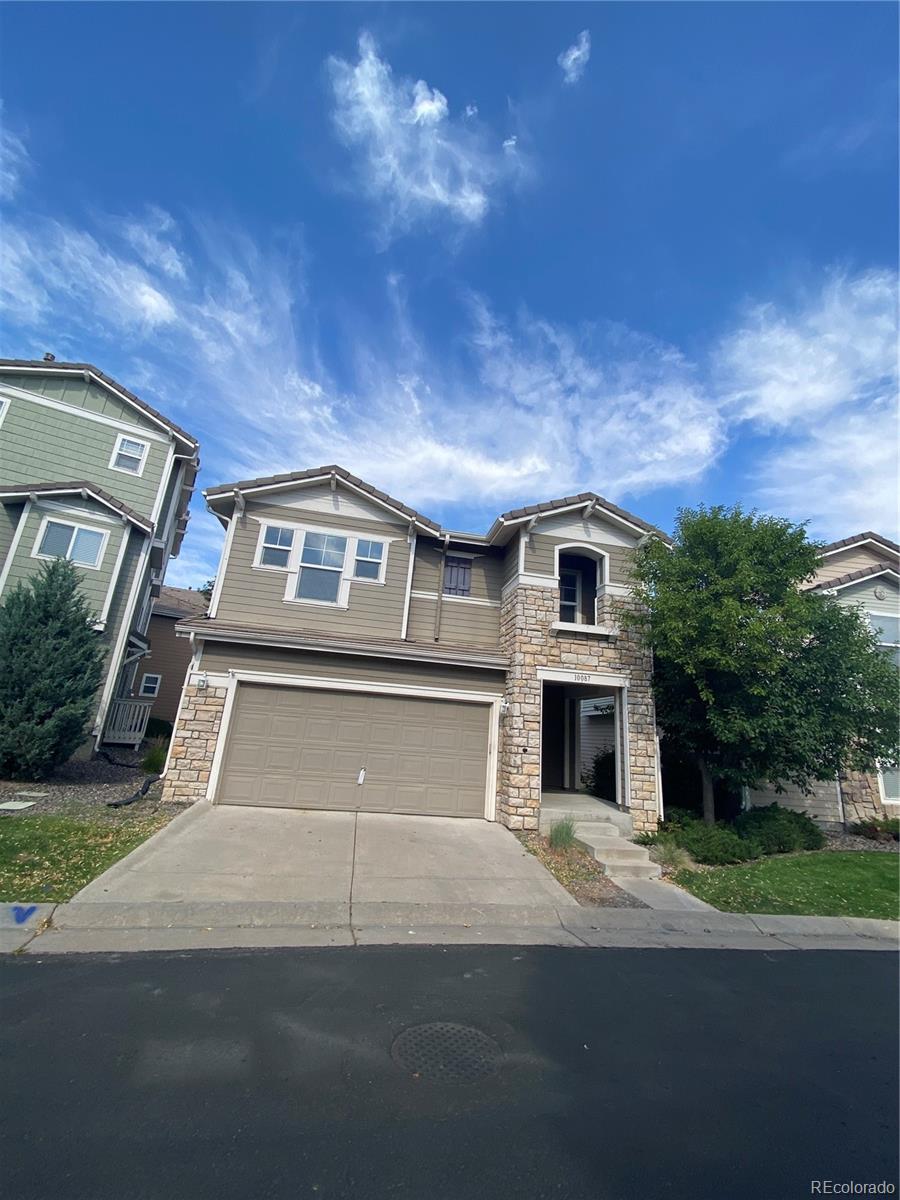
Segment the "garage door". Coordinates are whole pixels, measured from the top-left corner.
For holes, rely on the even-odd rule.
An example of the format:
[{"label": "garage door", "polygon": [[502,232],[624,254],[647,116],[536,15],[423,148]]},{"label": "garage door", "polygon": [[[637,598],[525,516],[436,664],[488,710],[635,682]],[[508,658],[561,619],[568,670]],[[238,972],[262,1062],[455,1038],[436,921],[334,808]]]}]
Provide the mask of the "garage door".
[{"label": "garage door", "polygon": [[227,739],[218,801],[232,804],[476,817],[484,817],[489,735],[490,705],[436,699],[239,683]]}]

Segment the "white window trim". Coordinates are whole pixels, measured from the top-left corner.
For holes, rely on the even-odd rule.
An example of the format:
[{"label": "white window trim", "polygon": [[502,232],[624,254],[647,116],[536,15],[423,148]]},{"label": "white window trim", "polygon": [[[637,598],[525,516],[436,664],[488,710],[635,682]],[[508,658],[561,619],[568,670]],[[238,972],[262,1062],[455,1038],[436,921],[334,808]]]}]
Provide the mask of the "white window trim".
[{"label": "white window trim", "polygon": [[[296,527],[289,525],[282,525],[275,521],[268,521],[261,524],[253,565],[253,569],[280,572],[290,571],[291,555],[294,549],[297,531]],[[277,547],[288,550],[288,563],[283,567],[272,564],[268,564],[262,561],[262,555],[265,548],[265,538],[266,532],[269,527],[289,530],[292,535],[292,542],[290,547]]]},{"label": "white window trim", "polygon": [[[575,613],[575,620],[571,622],[563,621],[561,614],[556,623],[565,626],[582,625],[582,581],[581,572],[574,568],[560,568],[559,576],[560,593],[562,589],[562,580],[563,574],[574,575],[576,580],[576,598],[574,603]],[[560,599],[560,610],[564,602]],[[568,602],[565,607],[573,607]]]},{"label": "white window trim", "polygon": [[[146,699],[154,699],[158,697],[161,685],[162,675],[158,673],[145,673],[142,677],[138,692],[139,698]],[[155,690],[151,692],[144,691],[147,680],[155,681]]]},{"label": "white window trim", "polygon": [[5,417],[11,406],[11,399],[8,397],[0,395],[0,426],[2,426]]},{"label": "white window trim", "polygon": [[71,561],[75,567],[86,570],[101,570],[111,530],[99,528],[82,522],[67,519],[61,519],[58,515],[48,514],[42,518],[31,554],[32,558],[48,561],[53,561],[60,556],[41,554],[39,550],[47,525],[51,521],[69,526],[76,531],[83,530],[101,535],[102,540],[96,564],[79,563],[67,557],[67,561]]},{"label": "white window trim", "polygon": [[[120,433],[116,438],[108,466],[112,470],[137,478],[142,477],[149,456],[149,442],[126,433]],[[142,446],[138,470],[132,470],[116,465],[116,459],[121,451],[121,444],[126,440]],[[124,453],[131,454],[127,449]]]},{"label": "white window trim", "polygon": [[[354,531],[315,524],[304,524],[252,517],[260,526],[252,569],[281,573],[287,577],[283,602],[335,609],[348,609],[351,585],[373,585],[384,586],[390,545],[395,539],[382,533],[364,534]],[[298,597],[296,593],[300,570],[305,566],[338,572],[338,568],[318,567],[314,564],[303,564],[300,560],[307,533],[338,537],[346,540],[344,563],[341,571],[337,601],[325,601]],[[265,529],[270,526],[289,529],[295,534],[286,567],[279,567],[263,564],[261,558]],[[370,580],[358,578],[353,574],[359,540],[380,542],[384,547],[379,578]]]},{"label": "white window trim", "polygon": [[[385,584],[385,574],[388,546],[387,540],[377,536],[365,537],[354,534],[354,551],[352,559],[352,568],[351,577],[353,583],[381,586]],[[362,541],[381,544],[382,548],[382,556],[380,560],[359,556],[359,543]],[[377,578],[366,578],[360,577],[355,574],[357,560],[368,562],[377,562],[379,567]]]},{"label": "white window trim", "polygon": [[883,806],[900,806],[900,799],[894,800],[886,797],[882,768],[879,766],[877,770],[877,777],[880,800]]},{"label": "white window trim", "polygon": [[[558,585],[560,577],[560,554],[565,553],[571,553],[595,559],[597,564],[596,598],[601,596],[601,588],[608,585],[610,557],[607,552],[589,543],[579,542],[558,543],[554,547],[554,568],[556,579]],[[581,610],[581,584],[579,580],[579,592],[578,607],[579,621]],[[596,619],[596,600],[595,598],[595,621]]]}]

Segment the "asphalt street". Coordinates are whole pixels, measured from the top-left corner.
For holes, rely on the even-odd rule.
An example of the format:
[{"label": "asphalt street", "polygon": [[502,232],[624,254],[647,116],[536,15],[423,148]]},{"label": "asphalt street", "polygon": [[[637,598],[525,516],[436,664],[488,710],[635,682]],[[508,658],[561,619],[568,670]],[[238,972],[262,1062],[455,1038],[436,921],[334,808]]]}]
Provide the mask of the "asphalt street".
[{"label": "asphalt street", "polygon": [[891,953],[578,949],[475,946],[182,953],[6,958],[0,967],[4,1112],[2,1126],[2,1191],[13,1200],[265,1200],[533,1198],[719,1200],[775,1200],[813,1195],[812,1180],[897,1183],[898,1074],[897,957]]}]

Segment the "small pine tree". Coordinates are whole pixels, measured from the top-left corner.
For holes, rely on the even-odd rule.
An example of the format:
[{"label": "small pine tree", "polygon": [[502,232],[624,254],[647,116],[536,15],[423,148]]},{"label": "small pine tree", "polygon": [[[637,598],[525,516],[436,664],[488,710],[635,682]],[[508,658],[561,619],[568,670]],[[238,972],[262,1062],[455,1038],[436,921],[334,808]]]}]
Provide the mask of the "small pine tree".
[{"label": "small pine tree", "polygon": [[0,610],[0,776],[21,779],[42,779],[70,756],[86,736],[103,671],[104,647],[91,627],[92,613],[81,591],[77,568],[62,558],[43,564],[40,573],[11,590]]}]

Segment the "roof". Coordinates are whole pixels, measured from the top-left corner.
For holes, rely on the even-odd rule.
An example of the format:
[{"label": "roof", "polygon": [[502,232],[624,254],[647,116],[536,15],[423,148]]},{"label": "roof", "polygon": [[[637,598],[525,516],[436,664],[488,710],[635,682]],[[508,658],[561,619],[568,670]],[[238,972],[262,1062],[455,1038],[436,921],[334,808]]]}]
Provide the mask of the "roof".
[{"label": "roof", "polygon": [[90,481],[69,481],[65,482],[47,482],[12,485],[0,488],[0,497],[17,496],[27,497],[32,494],[50,495],[54,494],[63,495],[79,494],[83,497],[89,497],[113,511],[139,528],[148,533],[153,531],[153,523]]},{"label": "roof", "polygon": [[886,573],[898,574],[898,568],[896,563],[886,563],[882,562],[854,570],[838,577],[818,582],[812,585],[806,590],[813,591],[824,591],[845,586]]},{"label": "roof", "polygon": [[139,410],[164,426],[195,448],[200,444],[196,439],[157,410],[153,408],[111,377],[107,375],[91,364],[55,361],[6,359],[0,358],[0,371],[30,370],[43,372],[47,374],[62,373],[78,373],[91,376],[104,385],[117,393]]},{"label": "roof", "polygon": [[508,657],[491,647],[457,646],[388,638],[347,637],[328,633],[275,628],[268,626],[234,624],[213,618],[199,618],[180,621],[176,629],[177,633],[186,636],[192,633],[203,639],[228,642],[251,642],[256,645],[285,646],[296,649],[366,656],[400,658],[482,668],[505,670],[508,665]]},{"label": "roof", "polygon": [[248,492],[330,477],[341,479],[377,501],[399,511],[438,536],[447,536],[458,542],[491,543],[505,524],[554,511],[593,503],[615,517],[644,531],[658,536],[668,543],[671,539],[662,531],[593,492],[589,492],[539,503],[504,513],[495,521],[486,535],[446,530],[436,522],[335,464],[331,464],[311,469],[239,481],[215,486],[204,491],[207,501],[228,498],[236,492]]},{"label": "roof", "polygon": [[821,551],[822,555],[829,554],[847,547],[869,541],[873,542],[891,551],[895,554],[900,554],[900,545],[881,535],[871,531],[865,531],[854,536],[847,537],[824,546]]},{"label": "roof", "polygon": [[398,500],[379,490],[335,463],[312,469],[244,480],[207,489],[203,493],[207,500],[228,496],[236,491],[240,492],[308,481],[317,478],[336,476],[381,503],[389,506],[437,533],[441,533],[441,528],[437,523]]},{"label": "roof", "polygon": [[191,589],[180,588],[163,585],[160,590],[160,595],[153,601],[152,615],[178,618],[196,616],[203,616],[207,611],[209,604],[207,597],[201,592]]},{"label": "roof", "polygon": [[614,504],[597,493],[585,492],[579,494],[537,503],[508,511],[500,515],[497,521],[504,522],[518,521],[529,517],[543,515],[557,510],[570,508],[593,503],[620,519],[658,536],[668,543],[670,540],[669,536],[659,529],[632,513]]}]

